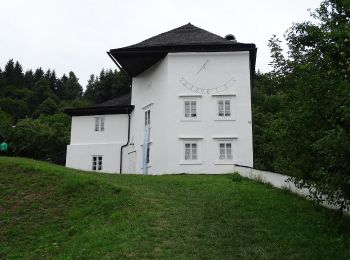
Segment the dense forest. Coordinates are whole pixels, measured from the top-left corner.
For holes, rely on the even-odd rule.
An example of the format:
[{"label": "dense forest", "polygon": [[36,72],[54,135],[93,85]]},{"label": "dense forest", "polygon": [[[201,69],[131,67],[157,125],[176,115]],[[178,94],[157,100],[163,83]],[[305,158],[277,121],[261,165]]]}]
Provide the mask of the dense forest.
[{"label": "dense forest", "polygon": [[130,84],[127,77],[121,72],[109,70],[102,70],[98,76],[91,75],[84,93],[77,77],[73,72],[58,78],[54,70],[43,71],[40,67],[34,71],[30,70],[24,72],[21,65],[18,61],[9,60],[2,71],[0,68],[0,142],[4,140],[9,144],[8,155],[22,156],[49,161],[55,163],[64,164],[66,153],[66,146],[69,142],[71,118],[64,113],[64,109],[69,108],[88,106],[102,102],[113,96],[117,96],[129,91]]},{"label": "dense forest", "polygon": [[[256,73],[252,90],[254,147],[254,160],[255,168],[273,171],[293,176],[292,180],[301,187],[311,188],[315,199],[322,200],[321,193],[326,194],[332,202],[339,204],[343,209],[350,206],[350,73],[350,2],[345,0],[325,0],[311,15],[314,21],[295,24],[285,32],[285,40],[289,50],[282,50],[281,45],[282,41],[274,35],[269,41],[272,71],[267,73]],[[9,154],[23,156],[60,163],[64,163],[66,146],[69,142],[70,118],[62,112],[65,108],[86,106],[98,103],[130,91],[128,78],[123,72],[104,70],[97,76],[92,75],[84,92],[73,71],[57,79],[54,69],[44,72],[41,68],[24,72],[19,62],[10,60],[0,72],[0,136],[10,144]]]}]

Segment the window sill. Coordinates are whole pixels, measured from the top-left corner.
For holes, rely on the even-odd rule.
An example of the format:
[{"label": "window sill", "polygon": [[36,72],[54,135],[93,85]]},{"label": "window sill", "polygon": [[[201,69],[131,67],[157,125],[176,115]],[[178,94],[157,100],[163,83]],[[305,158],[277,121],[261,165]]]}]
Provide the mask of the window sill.
[{"label": "window sill", "polygon": [[226,93],[228,94],[223,93],[221,94],[213,94],[210,96],[215,97],[232,97],[237,96],[236,93]]},{"label": "window sill", "polygon": [[199,139],[203,139],[203,137],[201,136],[179,136],[178,139],[185,139],[190,140]]},{"label": "window sill", "polygon": [[218,118],[214,119],[214,121],[236,121],[236,119],[230,118]]},{"label": "window sill", "polygon": [[199,94],[192,93],[188,94],[179,94],[178,97],[183,98],[192,97],[196,98],[197,97],[202,97],[202,94]]},{"label": "window sill", "polygon": [[213,139],[222,140],[229,140],[238,139],[238,136],[213,136]]},{"label": "window sill", "polygon": [[180,161],[179,164],[182,165],[200,165],[203,163],[200,161]]},{"label": "window sill", "polygon": [[181,119],[180,122],[200,122],[201,120],[197,118],[193,118],[195,119]]},{"label": "window sill", "polygon": [[225,160],[227,161],[223,160],[217,160],[219,161],[215,161],[214,164],[215,165],[234,165],[235,163],[235,161],[233,160]]}]

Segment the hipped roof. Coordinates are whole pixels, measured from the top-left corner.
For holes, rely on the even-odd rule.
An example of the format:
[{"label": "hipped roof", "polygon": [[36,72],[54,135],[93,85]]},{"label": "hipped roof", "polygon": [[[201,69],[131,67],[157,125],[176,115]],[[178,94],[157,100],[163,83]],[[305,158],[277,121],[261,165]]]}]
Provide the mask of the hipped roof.
[{"label": "hipped roof", "polygon": [[242,51],[249,51],[250,55],[251,73],[255,72],[256,48],[255,44],[249,43],[242,43],[228,40],[218,35],[212,33],[188,23],[188,24],[182,26],[155,36],[136,44],[121,48],[112,49],[108,52],[116,62],[127,72],[129,76],[134,77],[146,70],[168,54],[168,53],[183,52],[219,52]]}]

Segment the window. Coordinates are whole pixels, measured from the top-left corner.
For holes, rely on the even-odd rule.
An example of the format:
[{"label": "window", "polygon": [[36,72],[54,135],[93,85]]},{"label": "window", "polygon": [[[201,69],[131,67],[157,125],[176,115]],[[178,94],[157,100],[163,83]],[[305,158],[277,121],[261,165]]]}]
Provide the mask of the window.
[{"label": "window", "polygon": [[100,119],[100,131],[104,131],[104,123],[105,119],[106,118],[102,117]]},{"label": "window", "polygon": [[105,118],[103,117],[95,117],[95,131],[102,131],[102,133],[105,129]]},{"label": "window", "polygon": [[95,171],[101,171],[102,169],[102,160],[103,156],[101,155],[93,155],[92,158],[92,170]]},{"label": "window", "polygon": [[197,144],[195,143],[185,143],[185,160],[197,160]]},{"label": "window", "polygon": [[218,116],[221,117],[230,117],[231,115],[231,100],[229,99],[221,99],[223,100],[218,100]]},{"label": "window", "polygon": [[232,144],[230,143],[219,143],[219,160],[232,160]]},{"label": "window", "polygon": [[185,108],[184,110],[185,118],[196,118],[197,116],[197,101],[193,101],[187,100],[183,102],[185,103],[184,104]]},{"label": "window", "polygon": [[148,144],[147,150],[146,159],[146,163],[149,164],[150,162],[150,147]]},{"label": "window", "polygon": [[150,110],[146,110],[145,113],[145,126],[150,125]]}]

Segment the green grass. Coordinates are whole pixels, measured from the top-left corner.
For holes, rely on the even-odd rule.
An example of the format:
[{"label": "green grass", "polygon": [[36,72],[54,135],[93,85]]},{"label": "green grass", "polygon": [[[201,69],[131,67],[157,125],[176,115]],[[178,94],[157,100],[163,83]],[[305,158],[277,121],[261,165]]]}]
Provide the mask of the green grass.
[{"label": "green grass", "polygon": [[0,258],[40,259],[45,258],[131,258],[230,259],[234,258],[255,259],[350,259],[350,221],[348,217],[340,217],[332,211],[316,205],[285,190],[278,190],[266,185],[233,175],[187,175],[155,176],[113,175],[87,173],[28,159],[1,157],[0,163]]}]

